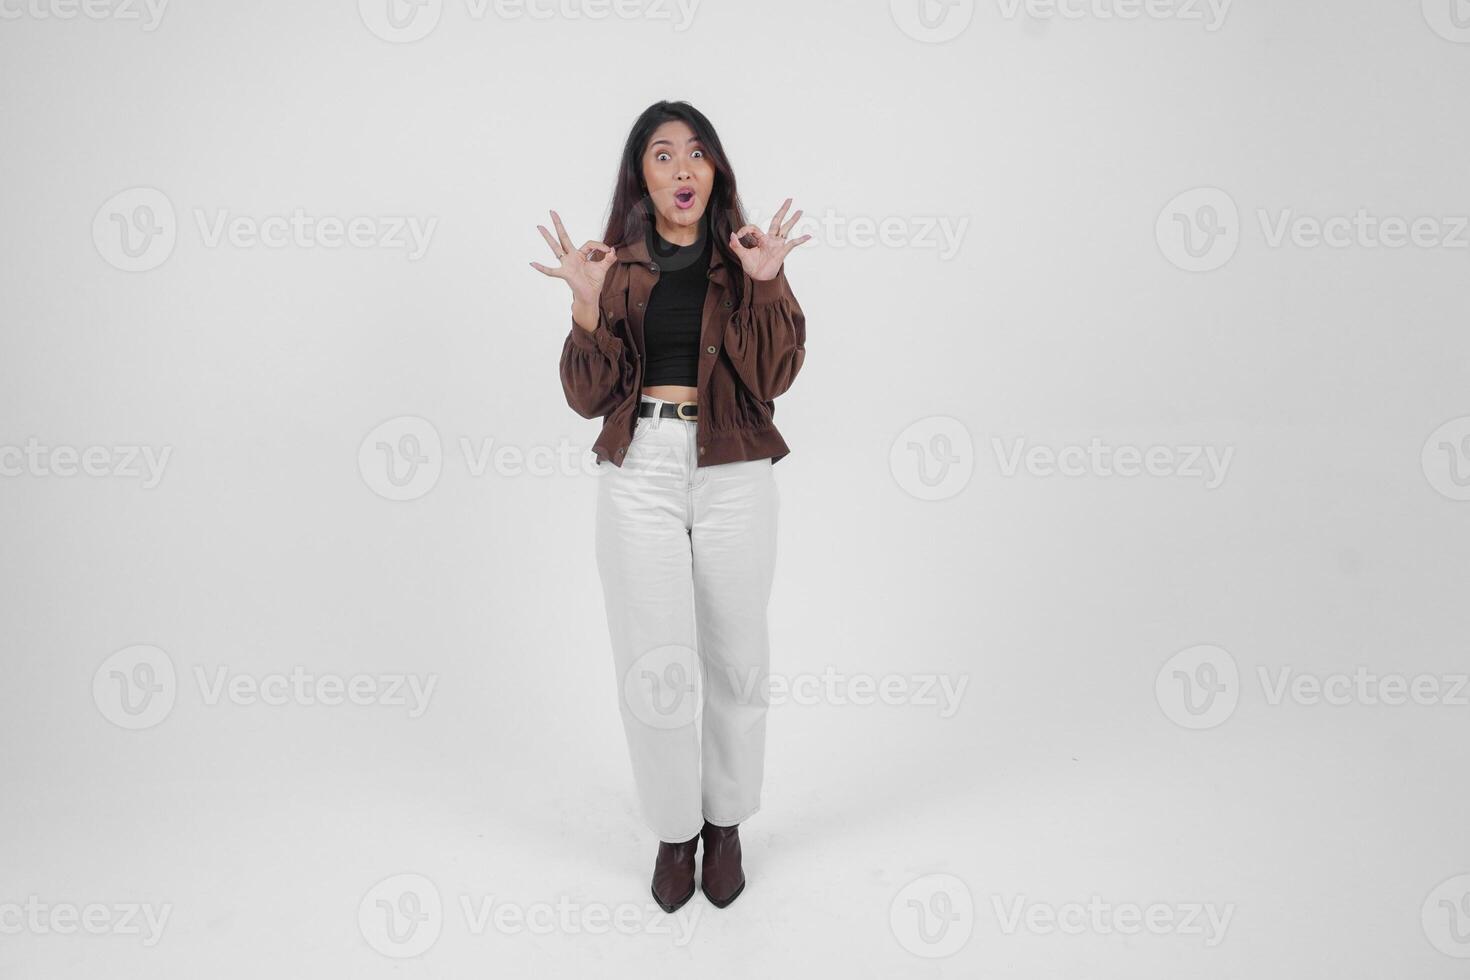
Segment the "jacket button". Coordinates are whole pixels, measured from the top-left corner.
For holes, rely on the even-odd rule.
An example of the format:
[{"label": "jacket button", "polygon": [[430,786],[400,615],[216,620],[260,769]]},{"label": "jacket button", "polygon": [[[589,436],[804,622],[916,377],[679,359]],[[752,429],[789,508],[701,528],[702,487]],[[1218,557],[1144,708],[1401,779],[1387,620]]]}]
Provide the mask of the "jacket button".
[{"label": "jacket button", "polygon": [[699,455],[703,456],[706,452],[706,447],[699,447]]},{"label": "jacket button", "polygon": [[716,354],[716,347],[712,346],[708,346],[705,351],[709,354]]},{"label": "jacket button", "polygon": [[655,263],[651,263],[649,267],[651,272],[657,273],[659,270],[659,266]]},{"label": "jacket button", "polygon": [[636,303],[636,307],[640,309],[644,308],[644,302],[640,301]]},{"label": "jacket button", "polygon": [[724,308],[728,309],[732,307],[732,300],[726,299],[723,303]]},{"label": "jacket button", "polygon": [[618,450],[618,454],[621,455],[625,453],[625,447],[620,447]]}]

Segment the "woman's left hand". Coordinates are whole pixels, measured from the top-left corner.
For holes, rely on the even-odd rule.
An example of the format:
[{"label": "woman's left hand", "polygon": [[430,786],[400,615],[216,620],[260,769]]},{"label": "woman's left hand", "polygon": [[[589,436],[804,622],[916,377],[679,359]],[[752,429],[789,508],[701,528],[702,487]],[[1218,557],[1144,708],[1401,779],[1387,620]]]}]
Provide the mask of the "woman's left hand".
[{"label": "woman's left hand", "polygon": [[[748,224],[731,233],[730,246],[739,259],[744,270],[752,279],[762,281],[774,279],[779,274],[786,255],[797,246],[809,240],[813,236],[807,235],[788,241],[786,237],[802,215],[801,210],[796,211],[783,225],[783,219],[792,201],[789,197],[772,218],[768,231],[764,233],[754,225]],[[755,240],[753,246],[748,247],[741,241],[748,238]]]}]

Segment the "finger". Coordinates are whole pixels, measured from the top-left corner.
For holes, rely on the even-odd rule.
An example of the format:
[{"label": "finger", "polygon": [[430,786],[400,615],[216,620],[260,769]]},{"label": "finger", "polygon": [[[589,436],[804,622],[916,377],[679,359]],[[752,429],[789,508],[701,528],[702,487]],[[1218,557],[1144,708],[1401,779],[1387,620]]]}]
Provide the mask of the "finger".
[{"label": "finger", "polygon": [[784,219],[785,214],[791,203],[791,199],[787,198],[773,216],[769,226],[768,233],[772,235],[778,235],[781,224]]},{"label": "finger", "polygon": [[590,240],[582,246],[580,250],[583,257],[592,262],[601,262],[611,248],[604,243],[594,240]]},{"label": "finger", "polygon": [[779,231],[779,237],[785,237],[797,223],[803,214],[802,210],[797,210],[786,223],[782,225]]},{"label": "finger", "polygon": [[785,253],[789,253],[794,248],[808,241],[813,237],[809,234],[800,237],[787,243],[785,250]]},{"label": "finger", "polygon": [[529,263],[531,266],[545,275],[555,278],[563,278],[559,269],[552,269],[533,261]]},{"label": "finger", "polygon": [[785,214],[792,202],[792,199],[788,197],[783,203],[781,207],[772,218],[769,228],[769,233],[773,235],[779,234],[779,230]]},{"label": "finger", "polygon": [[538,225],[537,228],[550,247],[554,256],[560,258],[564,255],[566,250],[562,248],[560,244],[544,226]]},{"label": "finger", "polygon": [[571,239],[566,231],[558,214],[552,209],[551,213],[560,243],[564,251],[571,251],[573,247]]}]

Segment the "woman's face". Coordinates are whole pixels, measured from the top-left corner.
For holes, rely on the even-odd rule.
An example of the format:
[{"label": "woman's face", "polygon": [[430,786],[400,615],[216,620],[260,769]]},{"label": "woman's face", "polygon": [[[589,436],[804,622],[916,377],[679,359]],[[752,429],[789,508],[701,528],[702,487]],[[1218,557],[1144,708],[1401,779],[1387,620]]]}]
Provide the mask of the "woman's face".
[{"label": "woman's face", "polygon": [[714,169],[692,129],[683,121],[674,120],[663,124],[654,132],[643,154],[642,170],[649,197],[664,223],[675,226],[688,226],[696,224],[707,209],[711,196],[714,177]]}]

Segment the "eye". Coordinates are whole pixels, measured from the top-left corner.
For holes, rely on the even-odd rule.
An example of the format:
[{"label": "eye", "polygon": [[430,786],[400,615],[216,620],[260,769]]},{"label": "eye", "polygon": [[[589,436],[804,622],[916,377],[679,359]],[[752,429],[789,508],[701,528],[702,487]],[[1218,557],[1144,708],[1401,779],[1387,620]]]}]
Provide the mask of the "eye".
[{"label": "eye", "polygon": [[696,158],[703,158],[704,155],[702,150],[696,149],[691,153],[691,157]]},{"label": "eye", "polygon": [[660,162],[665,162],[670,158],[670,154],[666,151],[660,151],[656,156],[656,160]]}]

